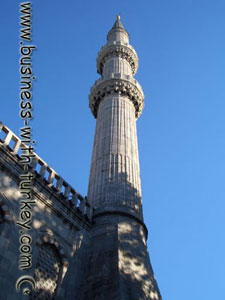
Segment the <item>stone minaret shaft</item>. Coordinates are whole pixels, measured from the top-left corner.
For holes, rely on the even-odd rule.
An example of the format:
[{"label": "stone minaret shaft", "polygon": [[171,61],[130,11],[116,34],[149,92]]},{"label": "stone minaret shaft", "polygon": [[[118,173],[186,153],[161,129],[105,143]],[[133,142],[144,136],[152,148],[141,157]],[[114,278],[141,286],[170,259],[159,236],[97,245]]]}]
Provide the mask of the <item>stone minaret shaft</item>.
[{"label": "stone minaret shaft", "polygon": [[87,255],[87,261],[85,281],[80,290],[80,295],[75,299],[89,300],[160,300],[161,298],[151,265],[146,244],[147,230],[143,222],[140,178],[136,126],[136,120],[142,112],[144,101],[144,97],[141,87],[133,77],[137,70],[138,60],[135,50],[129,44],[129,37],[118,16],[114,25],[108,34],[107,43],[98,54],[97,63],[98,73],[102,76],[92,87],[89,99],[90,108],[97,120],[88,191],[88,197],[93,207],[93,224],[91,235],[90,249]]},{"label": "stone minaret shaft", "polygon": [[90,107],[97,120],[94,145],[90,175],[88,197],[97,211],[112,209],[121,210],[133,213],[142,218],[141,190],[136,126],[136,120],[142,111],[143,105],[144,97],[141,87],[133,77],[136,72],[138,65],[138,59],[135,50],[129,44],[129,37],[120,21],[118,16],[112,29],[108,34],[108,41],[106,46],[102,48],[98,56],[97,63],[98,72],[103,76],[96,82],[91,91],[90,98]]}]

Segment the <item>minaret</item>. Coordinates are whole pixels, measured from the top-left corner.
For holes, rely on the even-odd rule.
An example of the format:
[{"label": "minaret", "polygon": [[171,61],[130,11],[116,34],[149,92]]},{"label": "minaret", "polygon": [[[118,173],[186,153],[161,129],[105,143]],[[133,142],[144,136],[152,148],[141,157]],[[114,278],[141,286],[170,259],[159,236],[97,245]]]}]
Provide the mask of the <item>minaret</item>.
[{"label": "minaret", "polygon": [[108,34],[107,39],[107,45],[103,47],[98,56],[97,61],[97,65],[98,73],[102,76],[94,85],[91,90],[90,99],[90,107],[93,114],[97,119],[95,138],[90,175],[88,196],[93,205],[96,209],[96,212],[113,210],[129,213],[142,220],[141,190],[136,128],[136,120],[142,112],[144,101],[144,96],[141,87],[133,77],[137,70],[138,64],[138,60],[137,55],[133,47],[129,45],[129,36],[122,24],[118,15],[117,20]]},{"label": "minaret", "polygon": [[138,67],[138,58],[134,49],[129,43],[129,36],[122,24],[118,15],[116,21],[107,36],[107,43],[98,54],[97,63],[97,69],[101,77],[93,86],[89,97],[89,104],[93,115],[97,119],[88,191],[88,198],[93,207],[93,223],[91,247],[88,259],[88,270],[86,280],[86,285],[83,290],[82,299],[90,300],[99,299],[106,300],[110,299],[127,300],[161,299],[155,278],[152,270],[146,245],[147,229],[143,222],[141,188],[136,127],[136,122],[142,111],[144,104],[144,96],[141,86],[134,77]]}]

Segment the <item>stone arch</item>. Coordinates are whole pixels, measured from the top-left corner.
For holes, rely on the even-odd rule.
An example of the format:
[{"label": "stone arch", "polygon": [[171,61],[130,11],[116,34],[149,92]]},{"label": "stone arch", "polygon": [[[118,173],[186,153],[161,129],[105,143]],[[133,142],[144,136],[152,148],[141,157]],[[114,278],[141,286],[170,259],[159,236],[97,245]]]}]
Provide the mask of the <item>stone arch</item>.
[{"label": "stone arch", "polygon": [[68,264],[63,247],[60,245],[56,239],[47,235],[45,235],[38,239],[36,243],[39,247],[38,252],[34,274],[34,278],[36,282],[36,289],[32,292],[30,296],[30,300],[55,299],[58,289],[64,275],[64,271]]}]

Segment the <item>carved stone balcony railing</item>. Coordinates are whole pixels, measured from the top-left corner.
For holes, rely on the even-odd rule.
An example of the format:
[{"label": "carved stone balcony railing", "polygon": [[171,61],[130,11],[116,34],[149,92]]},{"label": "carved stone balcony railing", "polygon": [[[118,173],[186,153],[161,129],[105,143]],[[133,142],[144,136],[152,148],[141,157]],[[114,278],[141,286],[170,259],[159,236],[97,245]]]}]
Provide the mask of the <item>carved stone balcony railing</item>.
[{"label": "carved stone balcony railing", "polygon": [[144,105],[144,95],[141,87],[139,83],[132,77],[119,73],[118,74],[114,74],[113,78],[106,80],[103,78],[98,79],[93,86],[90,93],[89,98],[89,106],[95,118],[97,117],[98,108],[100,103],[104,98],[105,96],[110,95],[116,94],[127,97],[134,104],[135,110],[135,115],[137,119],[142,112]]},{"label": "carved stone balcony railing", "polygon": [[138,68],[138,58],[136,52],[132,46],[127,44],[128,45],[126,45],[120,41],[116,42],[115,42],[111,45],[108,44],[104,46],[98,54],[97,61],[97,69],[98,73],[102,75],[103,67],[105,63],[109,58],[117,56],[127,60],[131,67],[133,76],[134,76]]},{"label": "carved stone balcony railing", "polygon": [[[87,197],[84,197],[81,195],[73,188],[53,169],[43,160],[34,152],[34,157],[29,165],[30,167],[30,171],[34,173],[37,177],[41,177],[45,182],[47,186],[53,189],[56,193],[61,194],[67,203],[68,203],[90,221],[91,221],[91,215],[92,215],[90,202],[89,204]],[[15,155],[21,160],[21,155],[22,153],[21,148],[27,148],[26,144],[22,143],[22,141],[6,126],[0,122],[0,146],[5,146]]]}]

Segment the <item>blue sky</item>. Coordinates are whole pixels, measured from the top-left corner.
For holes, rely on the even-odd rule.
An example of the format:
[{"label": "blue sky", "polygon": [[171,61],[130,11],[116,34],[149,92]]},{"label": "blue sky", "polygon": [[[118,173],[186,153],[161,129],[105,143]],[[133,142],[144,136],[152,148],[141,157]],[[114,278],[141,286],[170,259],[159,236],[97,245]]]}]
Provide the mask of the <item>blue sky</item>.
[{"label": "blue sky", "polygon": [[[107,32],[111,29],[117,13],[121,13],[121,20],[130,35],[130,42],[137,51],[139,58],[139,68],[135,77],[142,85],[145,95],[145,109],[137,123],[144,211],[144,218],[149,231],[148,243],[152,265],[164,300],[225,299],[225,243],[224,239],[225,217],[224,191],[225,153],[225,90],[224,86],[225,70],[225,2],[221,0],[200,0],[98,1],[50,1],[33,1],[33,44],[38,47],[33,56],[33,72],[37,78],[33,88],[33,137],[37,141],[36,152],[77,190],[84,196],[87,192],[88,180],[95,126],[95,121],[88,107],[88,97],[91,86],[99,76],[96,72],[96,59],[98,51],[105,44]],[[2,1],[0,5],[1,39],[0,73],[1,101],[0,120],[17,134],[23,123],[19,116],[19,1]]]}]

